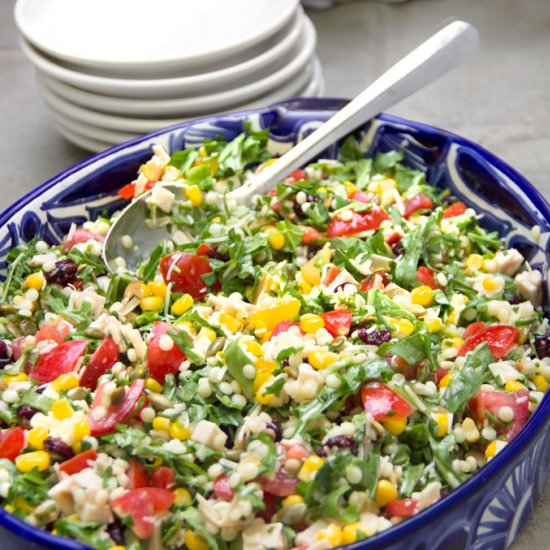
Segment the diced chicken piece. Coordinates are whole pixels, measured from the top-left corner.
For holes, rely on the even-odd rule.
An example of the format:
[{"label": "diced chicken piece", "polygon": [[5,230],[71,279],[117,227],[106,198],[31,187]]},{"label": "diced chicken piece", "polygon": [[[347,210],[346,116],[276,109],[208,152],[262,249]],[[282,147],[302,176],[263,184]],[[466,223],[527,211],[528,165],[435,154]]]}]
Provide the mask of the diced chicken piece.
[{"label": "diced chicken piece", "polygon": [[513,248],[503,251],[497,251],[494,258],[484,261],[484,269],[486,272],[495,273],[497,272],[509,276],[514,275],[522,264],[524,259],[520,252]]},{"label": "diced chicken piece", "polygon": [[532,302],[536,306],[540,306],[542,301],[542,274],[537,270],[533,270],[531,271],[524,271],[520,273],[515,277],[515,281],[518,292],[525,298]]},{"label": "diced chicken piece", "polygon": [[329,521],[322,519],[316,521],[303,531],[296,536],[295,542],[296,546],[300,546],[304,545],[309,550],[324,550],[332,547],[330,543],[326,538],[317,539],[317,535],[329,526]]},{"label": "diced chicken piece", "polygon": [[206,420],[201,420],[195,427],[192,434],[191,439],[197,442],[205,445],[215,450],[223,450],[228,436],[215,424]]},{"label": "diced chicken piece", "polygon": [[502,381],[503,384],[511,380],[515,380],[519,379],[521,375],[515,367],[513,362],[509,361],[501,361],[489,364],[489,368],[494,376]]},{"label": "diced chicken piece", "polygon": [[[417,512],[429,506],[437,501],[441,498],[441,484],[435,481],[428,484],[421,492],[417,493],[416,497],[418,501],[416,509]],[[415,496],[413,494],[413,499]]]},{"label": "diced chicken piece", "polygon": [[286,548],[287,544],[283,532],[283,527],[282,523],[265,524],[263,520],[255,520],[252,524],[243,531],[243,548],[250,550],[262,550],[266,549],[279,550]]},{"label": "diced chicken piece", "polygon": [[155,205],[161,210],[166,213],[170,213],[175,200],[175,195],[161,185],[158,185],[153,188],[151,195],[147,200],[147,203],[151,205]]},{"label": "diced chicken piece", "polygon": [[75,309],[80,309],[84,303],[88,303],[90,306],[94,314],[94,319],[96,319],[100,316],[104,309],[106,298],[96,293],[93,287],[88,287],[81,291],[72,291],[69,297],[69,307]]}]

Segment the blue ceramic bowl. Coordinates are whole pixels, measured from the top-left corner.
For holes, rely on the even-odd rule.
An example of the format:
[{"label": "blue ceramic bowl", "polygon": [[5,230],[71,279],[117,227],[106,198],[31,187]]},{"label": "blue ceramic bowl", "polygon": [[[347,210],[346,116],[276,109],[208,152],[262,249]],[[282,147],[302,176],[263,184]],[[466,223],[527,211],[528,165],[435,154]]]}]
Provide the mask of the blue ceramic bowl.
[{"label": "blue ceramic bowl", "polygon": [[[38,187],[0,215],[0,276],[5,276],[7,252],[14,246],[37,235],[51,243],[59,242],[73,222],[79,224],[98,215],[106,209],[113,212],[120,204],[115,191],[134,178],[138,167],[152,155],[151,145],[158,143],[170,151],[199,145],[204,138],[213,138],[221,133],[228,141],[243,131],[243,123],[248,121],[258,128],[270,127],[272,148],[280,153],[306,135],[345,104],[344,100],[299,98],[259,110],[209,117],[171,127],[115,147],[69,169]],[[385,549],[448,550],[458,549],[493,550],[504,549],[515,539],[543,489],[550,469],[550,398],[548,394],[523,431],[494,459],[466,482],[437,503],[402,524],[348,548],[371,550]],[[482,225],[498,230],[510,246],[517,248],[545,276],[544,305],[547,315],[550,308],[547,276],[550,232],[550,207],[538,191],[518,173],[495,156],[474,143],[442,130],[390,116],[382,115],[359,130],[360,137],[369,145],[369,154],[395,149],[403,150],[406,164],[426,171],[431,184],[451,189],[453,194],[483,214]],[[57,537],[29,525],[0,509],[0,546],[3,550],[48,548],[84,550],[86,545]],[[339,148],[335,143],[321,156],[334,158]],[[539,226],[542,234],[536,240],[531,232],[532,226]]]}]

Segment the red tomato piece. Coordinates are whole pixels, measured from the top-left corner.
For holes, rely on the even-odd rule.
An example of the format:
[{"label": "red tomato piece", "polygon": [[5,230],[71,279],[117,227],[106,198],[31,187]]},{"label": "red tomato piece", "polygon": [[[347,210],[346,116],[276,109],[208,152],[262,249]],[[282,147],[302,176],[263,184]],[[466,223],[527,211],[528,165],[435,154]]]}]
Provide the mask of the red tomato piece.
[{"label": "red tomato piece", "polygon": [[173,328],[169,323],[158,321],[154,323],[152,330],[152,338],[150,339],[147,354],[147,365],[150,376],[159,382],[163,383],[167,374],[174,374],[178,371],[181,364],[186,358],[185,354],[174,344],[170,350],[166,351],[160,348],[160,341],[162,336],[167,333],[169,329]]},{"label": "red tomato piece", "polygon": [[202,256],[207,256],[209,251],[213,249],[206,243],[201,243],[198,247],[196,253],[197,255]]},{"label": "red tomato piece", "polygon": [[25,444],[25,431],[19,427],[16,428],[4,430],[0,433],[0,458],[5,458],[14,461],[19,455]]},{"label": "red tomato piece", "polygon": [[281,333],[286,332],[293,326],[300,326],[300,323],[296,322],[292,323],[291,321],[284,321],[280,323],[273,329],[273,330],[270,336],[270,339],[277,335]]},{"label": "red tomato piece", "polygon": [[[124,199],[128,200],[134,198],[136,186],[135,181],[124,186],[118,191],[118,195]],[[150,181],[145,184],[144,191],[147,191],[153,188],[157,181]]]},{"label": "red tomato piece", "polygon": [[412,409],[410,405],[407,401],[388,386],[379,382],[363,386],[362,391],[362,400],[366,412],[372,415],[375,420],[380,421],[386,420],[398,416],[403,416],[407,417],[412,413]]},{"label": "red tomato piece", "polygon": [[363,203],[367,203],[371,202],[371,199],[368,194],[361,190],[355,190],[355,191],[348,195],[348,198],[355,201]]},{"label": "red tomato piece", "polygon": [[267,493],[281,497],[285,497],[296,493],[296,486],[300,479],[290,477],[287,473],[280,469],[273,480],[264,479],[262,482],[263,490]]},{"label": "red tomato piece", "polygon": [[81,228],[77,228],[70,237],[68,236],[62,241],[63,247],[67,250],[71,250],[75,245],[80,243],[84,243],[90,240],[94,240],[100,242],[104,242],[104,237],[95,233],[93,233],[85,229]]},{"label": "red tomato piece", "polygon": [[414,514],[418,501],[411,498],[406,498],[393,501],[387,504],[384,509],[385,515],[390,518],[396,517],[401,518],[409,517]]},{"label": "red tomato piece", "polygon": [[126,394],[123,401],[117,405],[108,407],[106,410],[102,403],[105,384],[101,384],[96,390],[91,410],[88,416],[88,422],[90,426],[92,436],[98,436],[112,432],[117,424],[123,424],[129,419],[141,396],[144,388],[144,379],[136,379],[126,390]]},{"label": "red tomato piece", "polygon": [[229,477],[226,475],[222,475],[214,480],[213,487],[214,493],[216,497],[222,500],[228,501],[228,502],[232,500],[235,494],[233,489],[229,483]]},{"label": "red tomato piece", "polygon": [[449,218],[461,215],[466,211],[467,207],[461,200],[452,204],[445,209],[443,213],[443,218]]},{"label": "red tomato piece", "polygon": [[345,310],[335,310],[333,311],[325,312],[320,315],[323,319],[325,324],[325,328],[333,337],[344,336],[348,335],[351,327],[352,317],[351,311]]},{"label": "red tomato piece", "polygon": [[417,269],[416,278],[421,284],[426,285],[435,290],[439,288],[435,281],[435,276],[434,272],[430,267],[422,266]]},{"label": "red tomato piece", "polygon": [[264,491],[263,494],[263,500],[265,507],[257,513],[257,516],[263,519],[267,523],[271,523],[271,519],[273,515],[277,512],[277,507],[276,505],[278,500],[276,496],[271,494]]},{"label": "red tomato piece", "polygon": [[519,329],[509,325],[495,325],[484,328],[466,339],[464,343],[458,351],[458,356],[463,356],[467,353],[474,350],[481,343],[486,342],[495,358],[500,359],[504,358],[509,352],[517,346],[517,341],[519,334]]},{"label": "red tomato piece", "polygon": [[111,337],[106,337],[101,343],[96,350],[91,356],[80,377],[80,386],[88,388],[92,390],[96,388],[99,377],[106,373],[119,359],[119,350],[117,345]]},{"label": "red tomato piece", "polygon": [[339,268],[334,266],[330,267],[326,275],[322,281],[322,284],[326,286],[330,285],[342,271],[343,270]]},{"label": "red tomato piece", "polygon": [[161,466],[154,469],[151,476],[150,482],[150,486],[162,488],[170,490],[175,488],[176,484],[176,480],[175,475],[171,468],[165,466]]},{"label": "red tomato piece", "polygon": [[162,488],[150,487],[145,487],[132,490],[111,502],[111,505],[116,514],[120,517],[130,516],[132,520],[132,525],[131,529],[138,538],[144,540],[149,538],[153,535],[156,520],[155,515],[168,510],[173,503],[175,498],[173,492]]},{"label": "red tomato piece", "polygon": [[433,203],[431,199],[422,193],[420,193],[407,200],[404,204],[404,212],[403,216],[407,219],[414,213],[420,210],[429,210],[433,209]]},{"label": "red tomato piece", "polygon": [[43,325],[34,336],[36,341],[37,342],[49,340],[55,341],[58,344],[62,344],[65,340],[65,336],[69,333],[68,326],[66,330],[60,330],[60,328],[55,327],[51,325]]},{"label": "red tomato piece", "polygon": [[435,380],[435,383],[439,385],[439,382],[450,372],[445,369],[441,367],[438,367],[436,371],[434,376]]},{"label": "red tomato piece", "polygon": [[89,450],[82,452],[58,465],[59,467],[59,471],[63,472],[69,475],[75,474],[89,467],[89,462],[94,462],[97,458],[97,453],[94,449],[89,449]]},{"label": "red tomato piece", "polygon": [[137,459],[131,458],[129,461],[129,467],[126,473],[129,479],[129,489],[135,489],[147,486],[149,485],[149,477],[147,472],[145,468],[141,462]]},{"label": "red tomato piece", "polygon": [[402,239],[402,235],[396,232],[391,235],[390,236],[386,241],[389,246],[391,246],[397,243]]},{"label": "red tomato piece", "polygon": [[413,380],[417,378],[418,372],[418,364],[409,365],[407,362],[399,357],[396,357],[395,359],[397,370],[408,380]]},{"label": "red tomato piece", "polygon": [[306,174],[303,170],[299,169],[295,169],[286,179],[285,182],[289,184],[293,184],[297,182],[305,180],[306,176]]},{"label": "red tomato piece", "polygon": [[75,371],[81,358],[82,358],[88,345],[88,340],[73,340],[58,345],[50,351],[40,355],[38,360],[30,375],[30,380],[38,382],[40,384],[51,382],[63,374]]},{"label": "red tomato piece", "polygon": [[363,293],[369,290],[377,289],[381,290],[389,283],[389,279],[386,273],[375,273],[370,275],[361,281],[361,286],[360,288]]},{"label": "red tomato piece", "polygon": [[160,267],[163,278],[166,284],[173,283],[172,291],[180,293],[188,293],[196,300],[203,299],[207,292],[207,288],[201,276],[212,272],[208,259],[203,256],[186,253],[174,253],[163,257],[160,261]]},{"label": "red tomato piece", "polygon": [[300,227],[304,230],[304,235],[303,233],[301,244],[305,246],[312,244],[312,243],[324,238],[320,232],[313,228],[309,226],[305,226],[301,225]]},{"label": "red tomato piece", "polygon": [[484,322],[474,322],[467,327],[463,335],[464,340],[468,339],[470,337],[474,336],[483,330],[486,326]]},{"label": "red tomato piece", "polygon": [[505,406],[509,407],[513,410],[514,414],[511,426],[508,429],[496,426],[497,433],[506,434],[507,441],[511,441],[520,431],[526,422],[529,410],[529,390],[522,389],[512,393],[506,393],[494,390],[481,390],[469,401],[468,405],[478,423],[481,425],[485,419],[485,412],[489,412],[494,416],[498,418],[498,414],[501,407]]},{"label": "red tomato piece", "polygon": [[391,218],[385,210],[374,205],[371,211],[362,213],[354,212],[351,221],[344,221],[337,218],[333,218],[328,227],[327,232],[327,237],[330,238],[344,236],[351,236],[356,235],[368,230],[375,230],[379,228],[382,222]]}]

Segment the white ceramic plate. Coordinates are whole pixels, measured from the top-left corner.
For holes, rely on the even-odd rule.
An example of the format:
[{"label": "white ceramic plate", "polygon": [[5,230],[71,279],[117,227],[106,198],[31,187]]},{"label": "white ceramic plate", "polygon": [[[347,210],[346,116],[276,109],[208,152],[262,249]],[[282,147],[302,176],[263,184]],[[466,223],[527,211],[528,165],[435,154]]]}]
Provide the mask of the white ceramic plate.
[{"label": "white ceramic plate", "polygon": [[298,5],[297,0],[154,0],[18,0],[15,10],[15,20],[22,34],[32,43],[49,54],[63,60],[94,68],[193,66],[229,57],[277,32],[291,19]]},{"label": "white ceramic plate", "polygon": [[[64,68],[54,63],[41,54],[27,42],[22,39],[21,46],[23,51],[38,70],[53,78],[83,89],[102,95],[129,98],[149,99],[158,98],[179,98],[178,101],[182,101],[181,95],[191,93],[195,84],[196,89],[204,88],[205,82],[203,75],[198,75],[168,79],[144,80],[113,79],[81,73]],[[231,94],[233,98],[229,102],[241,97],[241,93],[249,93],[245,100],[255,94],[259,95],[276,86],[285,75],[296,70],[296,65],[304,65],[311,56],[315,48],[316,42],[316,33],[313,25],[309,18],[305,17],[299,43],[291,51],[297,51],[295,58],[280,69],[263,77],[252,83],[248,84],[249,88],[239,87],[230,91],[223,91],[203,97],[218,97],[213,101],[223,101],[226,94]],[[217,87],[218,75],[207,79],[207,88]],[[197,99],[190,97],[189,101]],[[188,107],[193,110],[198,107]]]},{"label": "white ceramic plate", "polygon": [[[115,97],[87,91],[71,85],[44,72],[39,70],[39,79],[58,95],[75,104],[91,109],[113,114],[126,114],[134,116],[168,116],[178,114],[181,108],[185,108],[188,98],[182,97],[171,99],[144,99]],[[240,79],[239,85],[255,82],[257,78],[263,78],[280,69],[291,60],[298,48],[308,45],[303,43],[309,34],[305,32],[305,23],[301,16],[290,35],[290,49],[284,48],[282,57],[278,56],[273,64],[264,59],[259,66],[261,73],[254,71],[244,77]],[[216,71],[212,76],[212,82],[216,83],[208,85],[209,79],[205,78],[201,80],[194,77],[188,78],[189,82],[185,87],[185,96],[194,89],[198,92],[214,88],[222,92],[225,86],[235,78],[226,79],[220,74],[228,71]],[[192,86],[193,82],[197,82],[198,86]],[[265,57],[260,55],[258,59]],[[233,87],[239,87],[235,83]]]},{"label": "white ceramic plate", "polygon": [[[127,140],[137,137],[142,134],[129,132],[118,132],[110,130],[72,118],[63,113],[51,108],[50,112],[55,126],[66,139],[88,151],[98,152]],[[320,63],[316,58],[313,64],[313,75],[306,86],[296,92],[295,96],[312,97],[322,95],[324,85]],[[242,106],[240,110],[251,108],[264,107],[272,103],[285,99],[290,96],[273,97],[273,95],[263,97],[252,103]]]},{"label": "white ceramic plate", "polygon": [[239,102],[230,106],[213,105],[211,111],[181,113],[175,118],[147,118],[127,116],[119,116],[97,112],[74,104],[62,97],[39,81],[39,87],[43,97],[49,108],[57,114],[64,115],[74,121],[114,131],[142,134],[167,126],[177,124],[183,120],[223,111],[243,109],[257,104],[266,105],[287,97],[295,95],[313,78],[314,71],[313,62],[303,68],[298,75],[291,75],[290,79],[269,93],[254,97],[254,103]]}]

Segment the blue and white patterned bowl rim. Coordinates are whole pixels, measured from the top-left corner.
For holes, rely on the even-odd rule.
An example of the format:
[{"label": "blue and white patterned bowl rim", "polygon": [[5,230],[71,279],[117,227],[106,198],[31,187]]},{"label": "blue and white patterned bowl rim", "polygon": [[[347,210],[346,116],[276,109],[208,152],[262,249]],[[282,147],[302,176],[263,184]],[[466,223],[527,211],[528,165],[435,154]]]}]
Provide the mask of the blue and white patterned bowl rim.
[{"label": "blue and white patterned bowl rim", "polygon": [[[248,120],[258,129],[261,115],[274,110],[281,111],[305,109],[298,131],[294,128],[289,133],[290,140],[276,138],[274,145],[279,153],[290,147],[292,139],[304,137],[345,104],[348,100],[328,98],[295,98],[266,108],[202,118],[162,129],[111,148],[79,163],[46,181],[18,200],[0,214],[0,278],[5,276],[5,256],[11,245],[12,238],[19,239],[13,231],[24,215],[29,204],[40,199],[43,195],[54,196],[58,185],[65,187],[89,173],[107,167],[109,161],[121,156],[143,153],[144,148],[159,143],[170,151],[175,147],[199,145],[206,134],[214,137],[227,128],[217,126],[216,122],[231,120]],[[379,129],[387,125],[410,134],[405,143],[392,143],[400,147],[413,143],[416,132],[448,138],[450,146],[446,159],[454,159],[459,147],[465,147],[492,165],[506,186],[513,191],[518,200],[528,204],[543,230],[538,243],[539,249],[531,260],[533,265],[539,265],[544,269],[545,291],[545,304],[548,305],[548,279],[543,254],[548,248],[550,237],[550,206],[540,192],[518,172],[493,154],[477,144],[445,130],[383,113],[371,122],[363,136],[363,143],[369,144]],[[380,544],[389,545],[396,539],[414,535],[415,530],[429,522],[431,516],[439,516],[473,492],[475,487],[498,475],[499,470],[528,442],[531,433],[540,431],[550,415],[550,395],[546,395],[524,430],[492,460],[478,472],[438,502],[403,523],[363,541],[348,546],[346,548],[367,550]],[[84,550],[90,547],[82,543],[53,535],[29,524],[0,508],[0,525],[31,542],[68,550]],[[493,212],[493,205],[485,204],[486,212],[497,216],[497,220],[516,227],[510,231],[511,241],[517,238],[534,240],[528,228],[502,212]],[[450,175],[453,180],[453,194],[470,203],[480,201],[461,181],[451,168]],[[91,206],[86,200],[88,217],[96,215],[107,205],[119,205],[115,192],[101,198]],[[49,234],[50,239],[61,238],[59,230]],[[48,224],[47,216],[41,215],[41,222]],[[507,540],[512,541],[517,533],[514,531]],[[77,200],[70,207],[78,207]],[[193,127],[200,131],[194,132]]]}]

